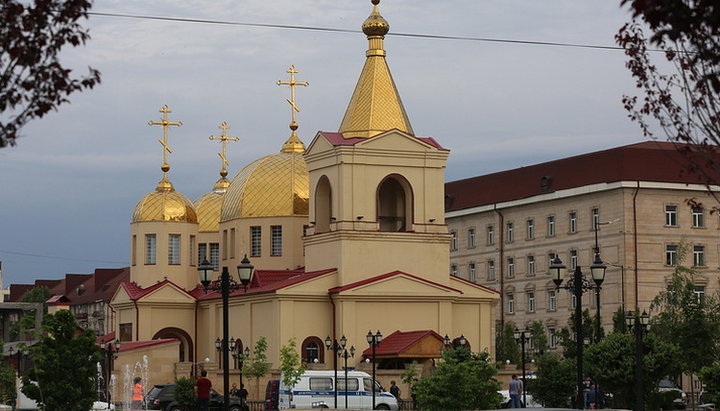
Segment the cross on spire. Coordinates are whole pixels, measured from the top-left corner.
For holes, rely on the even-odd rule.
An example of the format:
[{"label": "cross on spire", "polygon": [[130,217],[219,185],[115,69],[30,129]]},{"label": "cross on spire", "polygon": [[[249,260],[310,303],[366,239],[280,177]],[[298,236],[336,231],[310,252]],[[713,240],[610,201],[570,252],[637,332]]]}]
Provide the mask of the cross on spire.
[{"label": "cross on spire", "polygon": [[294,65],[291,65],[286,72],[290,74],[290,80],[286,81],[278,80],[276,85],[288,85],[291,91],[291,95],[290,99],[285,100],[290,104],[291,108],[291,122],[289,126],[294,136],[295,131],[298,127],[296,120],[296,112],[300,112],[300,110],[295,103],[295,86],[302,86],[306,87],[310,84],[307,82],[300,82],[295,80],[295,74],[299,72],[296,70]]},{"label": "cross on spire", "polygon": [[167,105],[163,105],[159,111],[162,115],[162,121],[148,121],[149,126],[158,125],[163,128],[163,138],[158,140],[163,147],[163,163],[161,167],[162,171],[165,173],[169,172],[170,167],[168,163],[168,159],[167,154],[172,153],[172,149],[169,147],[168,140],[168,128],[171,126],[175,126],[179,127],[182,126],[182,122],[171,122],[169,118],[168,114],[172,112]]},{"label": "cross on spire", "polygon": [[209,137],[210,140],[221,140],[221,152],[217,154],[221,157],[221,168],[220,175],[224,178],[227,174],[226,166],[231,165],[227,159],[226,155],[227,141],[237,141],[240,139],[236,137],[229,137],[227,131],[230,127],[228,125],[226,121],[223,121],[219,127],[222,131],[220,137],[212,136]]}]

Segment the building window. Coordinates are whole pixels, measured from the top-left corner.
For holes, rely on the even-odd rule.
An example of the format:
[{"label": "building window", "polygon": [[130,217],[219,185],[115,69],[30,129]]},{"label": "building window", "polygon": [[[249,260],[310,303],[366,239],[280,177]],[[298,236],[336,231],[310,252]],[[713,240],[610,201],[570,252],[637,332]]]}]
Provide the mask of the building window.
[{"label": "building window", "polygon": [[527,256],[527,275],[531,276],[535,275],[536,271],[535,264],[535,260],[534,256],[530,255],[531,256]]},{"label": "building window", "polygon": [[474,282],[478,281],[477,280],[476,275],[476,266],[474,262],[470,262],[468,266],[468,275],[469,281]]},{"label": "building window", "polygon": [[528,292],[527,295],[527,311],[534,314],[536,305],[535,302],[535,293],[533,292]]},{"label": "building window", "polygon": [[693,266],[698,267],[703,267],[705,266],[704,257],[704,246],[699,245],[695,245],[693,248]]},{"label": "building window", "polygon": [[572,233],[576,233],[577,231],[577,212],[573,211],[569,213],[569,232]]},{"label": "building window", "polygon": [[507,223],[506,225],[507,231],[506,229],[507,237],[506,241],[508,242],[512,242],[514,241],[513,224],[514,223]]},{"label": "building window", "polygon": [[455,231],[451,231],[451,237],[450,250],[452,251],[456,251],[457,249],[457,232]]},{"label": "building window", "polygon": [[450,269],[450,274],[454,276],[457,276],[458,268],[459,267],[455,264],[451,264]]},{"label": "building window", "polygon": [[665,264],[669,266],[673,266],[677,265],[678,250],[678,246],[676,245],[666,245],[666,260]]},{"label": "building window", "polygon": [[495,273],[494,260],[488,260],[487,263],[487,279],[490,280],[495,280]]},{"label": "building window", "polygon": [[272,225],[271,228],[271,256],[282,256],[282,226],[278,225]]},{"label": "building window", "polygon": [[231,228],[230,233],[230,241],[229,250],[230,258],[233,259],[235,258],[236,242],[236,232],[235,228]]},{"label": "building window", "polygon": [[557,309],[557,299],[556,290],[548,290],[548,310],[551,311],[556,311]]},{"label": "building window", "polygon": [[168,253],[168,265],[180,265],[180,252],[181,236],[178,234],[169,234]]},{"label": "building window", "polygon": [[692,226],[696,228],[704,227],[704,211],[703,207],[693,207],[692,210]]},{"label": "building window", "polygon": [[152,265],[156,264],[156,245],[157,247],[156,238],[156,234],[145,234],[145,264]]},{"label": "building window", "polygon": [[595,207],[591,209],[592,219],[592,225],[593,223],[592,229],[595,230],[599,228],[600,222],[599,208]]},{"label": "building window", "polygon": [[508,314],[514,314],[515,310],[515,304],[514,295],[512,294],[508,294],[507,297],[507,310]]},{"label": "building window", "polygon": [[550,267],[552,265],[553,261],[557,256],[557,254],[552,252],[551,252],[549,253],[548,254],[548,267]]},{"label": "building window", "polygon": [[575,294],[572,294],[571,297],[571,308],[574,309],[576,308],[577,303],[577,299]]},{"label": "building window", "polygon": [[220,251],[219,243],[211,243],[209,244],[210,248],[210,261],[209,261],[212,266],[214,271],[219,271]]},{"label": "building window", "polygon": [[251,248],[251,257],[261,257],[261,242],[262,234],[260,226],[250,226]]},{"label": "building window", "polygon": [[191,266],[195,265],[195,260],[194,262],[195,255],[196,241],[196,237],[192,234],[189,239],[189,250],[188,255],[189,259],[189,263]]},{"label": "building window", "polygon": [[222,235],[222,260],[226,260],[228,257],[228,241],[229,243],[228,234],[228,230],[223,230]]},{"label": "building window", "polygon": [[493,245],[494,243],[494,228],[492,225],[488,225],[487,228],[487,245]]},{"label": "building window", "polygon": [[507,258],[507,277],[510,278],[514,277],[515,273],[514,258]]},{"label": "building window", "polygon": [[677,206],[675,205],[666,205],[665,208],[665,225],[668,226],[676,226],[678,225],[677,214]]},{"label": "building window", "polygon": [[555,226],[555,217],[553,216],[548,216],[547,219],[547,232],[549,237],[554,237],[556,233]]},{"label": "building window", "polygon": [[527,239],[531,239],[530,240],[535,238],[535,232],[534,221],[533,219],[529,219],[528,221],[527,219]]},{"label": "building window", "polygon": [[132,330],[132,323],[122,323],[120,324],[119,325],[119,340],[122,341],[133,341]]},{"label": "building window", "polygon": [[553,349],[557,347],[558,339],[556,331],[554,328],[549,328],[548,331],[550,336],[549,347],[549,348]]},{"label": "building window", "polygon": [[137,241],[137,236],[133,234],[132,238],[131,253],[131,263],[134,267],[136,265]]},{"label": "building window", "polygon": [[198,262],[201,263],[205,260],[207,259],[207,244],[205,243],[202,243],[198,244]]},{"label": "building window", "polygon": [[571,270],[575,270],[577,268],[578,260],[577,250],[570,250],[570,268]]},{"label": "building window", "polygon": [[474,228],[470,228],[469,230],[468,228],[468,248],[474,248],[475,246],[475,230]]},{"label": "building window", "polygon": [[304,340],[301,346],[302,360],[307,363],[324,363],[324,345],[322,341],[317,337],[313,336],[314,337],[309,337]]},{"label": "building window", "polygon": [[694,293],[696,297],[698,302],[700,302],[704,299],[705,293],[705,287],[703,286],[695,286],[694,291]]}]

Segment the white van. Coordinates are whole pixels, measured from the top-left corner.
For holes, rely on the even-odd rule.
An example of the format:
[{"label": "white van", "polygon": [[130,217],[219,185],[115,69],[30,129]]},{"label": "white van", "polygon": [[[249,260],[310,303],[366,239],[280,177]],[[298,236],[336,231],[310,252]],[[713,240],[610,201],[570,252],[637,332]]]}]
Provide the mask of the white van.
[{"label": "white van", "polygon": [[[319,371],[306,371],[301,377],[299,382],[290,391],[290,387],[284,385],[281,378],[279,393],[279,409],[295,408],[300,409],[323,408],[335,408],[334,392],[335,388],[333,370],[321,370]],[[372,380],[370,375],[361,371],[348,371],[346,384],[344,371],[337,371],[337,409],[345,408],[346,394],[348,409],[364,409],[371,410],[373,401]],[[379,384],[375,381],[375,410],[398,410],[398,401],[391,393],[383,391]]]}]

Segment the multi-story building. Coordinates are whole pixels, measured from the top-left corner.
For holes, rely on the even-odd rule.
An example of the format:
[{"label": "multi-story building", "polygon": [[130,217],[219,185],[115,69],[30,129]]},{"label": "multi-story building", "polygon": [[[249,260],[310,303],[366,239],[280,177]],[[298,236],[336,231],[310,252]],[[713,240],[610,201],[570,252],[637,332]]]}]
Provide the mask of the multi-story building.
[{"label": "multi-story building", "polygon": [[[681,244],[687,244],[684,265],[695,267],[698,297],[711,290],[717,290],[720,265],[720,217],[708,211],[719,204],[708,190],[718,193],[720,187],[704,185],[699,177],[688,172],[687,160],[672,143],[644,142],[448,183],[446,187],[446,220],[452,235],[450,272],[500,291],[502,308],[497,310],[498,322],[511,321],[521,327],[535,320],[542,320],[549,331],[551,347],[557,342],[553,334],[566,324],[575,304],[571,291],[556,289],[548,270],[551,259],[558,255],[568,270],[568,277],[578,264],[588,277],[597,235],[600,256],[608,267],[601,293],[601,314],[603,327],[611,329],[612,313],[619,308],[647,310],[653,299],[664,287],[681,255]],[[594,313],[597,307],[594,293],[585,293],[582,304]]]}]

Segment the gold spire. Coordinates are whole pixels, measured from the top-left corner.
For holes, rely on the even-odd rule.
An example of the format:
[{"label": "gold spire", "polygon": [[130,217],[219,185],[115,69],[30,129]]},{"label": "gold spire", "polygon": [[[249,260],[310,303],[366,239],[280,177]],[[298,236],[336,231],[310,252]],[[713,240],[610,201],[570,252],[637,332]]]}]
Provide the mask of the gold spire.
[{"label": "gold spire", "polygon": [[218,154],[221,159],[221,167],[220,176],[224,179],[228,173],[226,167],[230,164],[226,157],[227,141],[237,141],[240,139],[236,137],[229,137],[227,131],[230,127],[228,125],[226,121],[223,121],[219,127],[222,131],[220,137],[212,136],[209,137],[210,140],[221,140],[221,152]]},{"label": "gold spire", "polygon": [[285,100],[291,105],[291,123],[288,125],[291,130],[291,135],[287,141],[285,142],[281,151],[290,153],[293,152],[300,153],[304,152],[305,148],[302,142],[297,135],[296,132],[298,125],[296,121],[296,112],[300,112],[300,110],[295,103],[295,86],[308,86],[309,82],[299,82],[295,80],[295,74],[298,72],[292,64],[286,72],[290,74],[290,81],[284,81],[278,80],[276,85],[289,85],[291,92],[291,98]]},{"label": "gold spire", "polygon": [[373,5],[373,11],[363,24],[362,29],[368,38],[369,46],[366,54],[367,58],[361,74],[342,121],[339,130],[345,138],[360,137],[368,138],[392,129],[396,129],[412,135],[414,134],[385,58],[386,54],[383,43],[385,34],[389,31],[389,24],[380,14],[378,7],[379,0],[372,0]]},{"label": "gold spire", "polygon": [[172,149],[169,147],[168,140],[168,130],[169,126],[175,126],[179,127],[182,126],[182,122],[170,122],[168,114],[172,112],[167,105],[163,105],[159,111],[162,115],[162,120],[158,122],[156,121],[148,121],[149,126],[160,125],[163,129],[163,138],[158,140],[163,147],[163,163],[160,168],[163,172],[163,177],[156,189],[158,191],[173,191],[174,189],[167,176],[170,167],[168,163],[167,153],[172,153]]}]

